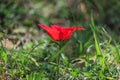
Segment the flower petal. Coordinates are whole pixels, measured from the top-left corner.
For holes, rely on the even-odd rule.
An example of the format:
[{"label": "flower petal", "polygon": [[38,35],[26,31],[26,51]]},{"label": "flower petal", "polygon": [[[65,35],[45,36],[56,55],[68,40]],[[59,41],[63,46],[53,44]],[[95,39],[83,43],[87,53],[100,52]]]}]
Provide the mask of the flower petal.
[{"label": "flower petal", "polygon": [[75,27],[78,29],[76,30],[84,30],[86,29],[80,26]]},{"label": "flower petal", "polygon": [[69,39],[71,35],[75,30],[74,28],[63,28],[62,31],[63,36],[63,40],[68,40]]},{"label": "flower petal", "polygon": [[49,26],[53,29],[57,29],[55,30],[61,31],[62,27],[63,26],[57,25],[51,25]]},{"label": "flower petal", "polygon": [[60,32],[55,29],[49,27],[43,24],[39,24],[37,25],[44,29],[49,36],[54,40],[56,40],[54,41],[60,40]]},{"label": "flower petal", "polygon": [[86,29],[80,26],[76,27],[75,26],[73,27],[67,27],[63,28],[62,26],[58,25],[50,25],[50,27],[47,26],[43,24],[39,24],[37,25],[44,29],[49,36],[54,40],[57,41],[64,40],[68,40],[74,31],[79,30],[84,30]]}]

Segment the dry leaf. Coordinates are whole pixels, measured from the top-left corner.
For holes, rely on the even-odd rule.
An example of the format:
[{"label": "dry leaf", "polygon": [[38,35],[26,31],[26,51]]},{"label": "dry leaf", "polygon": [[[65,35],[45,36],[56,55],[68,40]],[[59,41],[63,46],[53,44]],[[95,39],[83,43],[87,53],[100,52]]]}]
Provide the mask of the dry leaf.
[{"label": "dry leaf", "polygon": [[8,49],[10,49],[14,48],[14,45],[12,41],[8,39],[3,39],[2,42],[3,46]]},{"label": "dry leaf", "polygon": [[13,33],[20,33],[25,34],[27,32],[26,29],[15,29],[14,28]]},{"label": "dry leaf", "polygon": [[[72,65],[75,65],[73,66],[77,68],[81,68],[85,67],[85,61],[83,60],[78,62],[77,62]],[[89,63],[90,61],[90,64],[94,63],[94,59],[90,59]]]}]

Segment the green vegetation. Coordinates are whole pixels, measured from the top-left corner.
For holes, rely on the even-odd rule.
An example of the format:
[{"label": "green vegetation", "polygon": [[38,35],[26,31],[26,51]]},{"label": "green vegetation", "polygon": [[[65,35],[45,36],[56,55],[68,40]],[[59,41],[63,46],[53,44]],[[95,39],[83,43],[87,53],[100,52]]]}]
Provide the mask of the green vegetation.
[{"label": "green vegetation", "polygon": [[[119,29],[120,25],[119,12],[119,8],[120,8],[118,0],[111,0],[108,2],[104,1],[93,0],[89,1],[69,0],[31,0],[32,1],[26,0],[27,1],[19,0],[5,0],[0,2],[0,79],[7,80],[55,80],[58,76],[56,74],[58,70],[58,63],[57,65],[58,56],[60,56],[59,65],[59,80],[120,80],[120,40]],[[43,23],[47,25],[52,23],[53,24],[59,24],[64,26],[68,26],[81,25],[87,29],[84,31],[76,31],[66,43],[60,49],[56,42],[52,41],[50,37],[46,34],[39,28],[37,26],[38,23]],[[113,30],[111,30],[111,27],[115,27]]]}]

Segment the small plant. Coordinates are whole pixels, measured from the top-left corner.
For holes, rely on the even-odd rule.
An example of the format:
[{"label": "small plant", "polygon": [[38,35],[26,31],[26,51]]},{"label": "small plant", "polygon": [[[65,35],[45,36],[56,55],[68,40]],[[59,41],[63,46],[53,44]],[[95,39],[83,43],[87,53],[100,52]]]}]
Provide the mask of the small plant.
[{"label": "small plant", "polygon": [[53,59],[57,57],[57,67],[56,76],[56,80],[58,80],[60,76],[60,55],[63,51],[64,49],[61,48],[65,45],[65,41],[67,41],[70,37],[73,32],[77,30],[86,30],[82,27],[78,26],[79,27],[64,28],[62,26],[58,25],[50,25],[50,27],[47,26],[43,24],[39,24],[37,25],[44,29],[49,36],[55,41],[56,41],[58,42],[54,42],[58,44],[60,51],[59,53],[55,54],[54,55],[52,58]]}]

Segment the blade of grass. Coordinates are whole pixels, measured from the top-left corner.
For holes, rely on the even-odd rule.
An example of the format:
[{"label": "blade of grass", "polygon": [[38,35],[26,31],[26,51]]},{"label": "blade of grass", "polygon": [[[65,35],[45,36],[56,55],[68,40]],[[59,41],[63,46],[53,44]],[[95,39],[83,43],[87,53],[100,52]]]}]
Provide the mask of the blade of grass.
[{"label": "blade of grass", "polygon": [[4,60],[3,61],[5,62],[6,65],[7,61],[7,56],[6,51],[3,45],[1,39],[0,41],[1,45],[0,52],[0,58]]},{"label": "blade of grass", "polygon": [[33,47],[27,54],[27,59],[29,57],[34,50],[36,48],[40,45],[44,43],[42,42],[38,43],[37,45],[33,46]]},{"label": "blade of grass", "polygon": [[99,45],[99,43],[95,30],[95,24],[92,16],[91,18],[91,25],[90,26],[92,30],[94,38],[95,46],[96,52],[96,56],[100,62],[100,64],[102,67],[102,71],[104,71],[105,67],[104,61],[104,57],[102,53],[101,49]]},{"label": "blade of grass", "polygon": [[64,51],[65,51],[66,47],[67,47],[67,43],[62,47],[61,48],[58,52],[53,54],[50,59],[51,60],[53,61],[54,59]]},{"label": "blade of grass", "polygon": [[119,62],[120,58],[120,53],[117,43],[114,41],[115,48],[118,55],[117,54],[117,59]]}]

